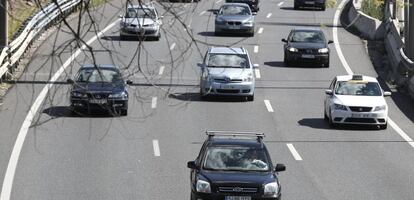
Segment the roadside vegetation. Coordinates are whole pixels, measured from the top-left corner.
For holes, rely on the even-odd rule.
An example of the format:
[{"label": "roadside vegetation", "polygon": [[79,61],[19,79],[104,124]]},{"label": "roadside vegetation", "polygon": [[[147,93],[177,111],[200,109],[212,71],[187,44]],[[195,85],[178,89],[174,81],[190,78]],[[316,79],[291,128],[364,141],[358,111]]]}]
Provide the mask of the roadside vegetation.
[{"label": "roadside vegetation", "polygon": [[382,20],[384,16],[383,10],[384,8],[384,0],[363,0],[362,2],[361,9],[362,7],[362,12],[370,16],[379,20]]}]

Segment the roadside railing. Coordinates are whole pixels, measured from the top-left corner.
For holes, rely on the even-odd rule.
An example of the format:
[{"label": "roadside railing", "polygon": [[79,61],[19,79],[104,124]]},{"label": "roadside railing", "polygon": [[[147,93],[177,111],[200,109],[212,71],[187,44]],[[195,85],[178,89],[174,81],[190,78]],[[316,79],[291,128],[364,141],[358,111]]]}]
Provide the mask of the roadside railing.
[{"label": "roadside railing", "polygon": [[9,45],[3,48],[0,53],[0,81],[4,78],[7,73],[11,73],[13,69],[18,63],[22,57],[24,53],[30,45],[48,25],[58,18],[67,14],[75,9],[79,4],[83,0],[57,0],[57,3],[51,3],[35,14],[33,16],[27,23],[24,28],[20,29],[20,33],[11,41]]}]

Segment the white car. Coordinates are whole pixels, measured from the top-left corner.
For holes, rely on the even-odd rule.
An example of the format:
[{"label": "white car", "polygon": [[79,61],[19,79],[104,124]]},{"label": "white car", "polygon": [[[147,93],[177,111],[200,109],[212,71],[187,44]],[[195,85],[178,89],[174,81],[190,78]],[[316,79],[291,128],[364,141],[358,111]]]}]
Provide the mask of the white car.
[{"label": "white car", "polygon": [[390,96],[391,92],[384,92],[380,86],[376,78],[360,75],[344,75],[335,77],[328,89],[325,91],[326,95],[324,106],[324,118],[329,121],[329,124],[333,127],[339,124],[360,124],[375,125],[380,127],[380,129],[387,129],[388,108],[387,104],[383,96]]},{"label": "white car", "polygon": [[161,20],[164,16],[159,16],[153,4],[132,5],[129,5],[126,10],[126,14],[119,16],[121,17],[120,28],[120,38],[123,39],[128,36],[143,37],[150,38],[154,38],[155,40],[159,40],[161,36],[160,27],[162,24]]},{"label": "white car", "polygon": [[248,53],[246,49],[242,47],[241,48],[233,47],[210,47],[205,55],[204,62],[198,64],[201,68],[200,89],[200,93],[201,97],[212,95],[239,96],[245,96],[249,102],[254,100],[255,80],[252,64]]}]

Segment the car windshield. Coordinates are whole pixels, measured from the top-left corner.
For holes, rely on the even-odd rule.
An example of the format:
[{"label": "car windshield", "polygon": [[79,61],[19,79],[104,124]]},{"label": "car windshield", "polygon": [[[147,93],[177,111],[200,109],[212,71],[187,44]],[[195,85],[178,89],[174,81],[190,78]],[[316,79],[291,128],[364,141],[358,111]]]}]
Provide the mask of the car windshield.
[{"label": "car windshield", "polygon": [[241,54],[210,54],[208,62],[208,67],[227,68],[250,68],[249,63],[246,55]]},{"label": "car windshield", "polygon": [[352,81],[339,81],[335,91],[335,94],[340,95],[346,95],[367,96],[380,96],[382,95],[380,85],[376,82],[372,82]]},{"label": "car windshield", "polygon": [[294,31],[292,36],[291,38],[291,42],[298,42],[315,43],[324,43],[325,41],[324,37],[322,32],[318,31]]},{"label": "car windshield", "polygon": [[143,8],[128,8],[127,12],[125,16],[127,18],[150,18],[154,19],[156,15],[153,9]]},{"label": "car windshield", "polygon": [[94,68],[85,68],[80,71],[76,79],[77,82],[89,82],[93,83],[102,82],[106,82],[111,83],[118,82],[122,81],[121,75],[118,71],[114,69],[102,68],[98,71],[98,69]]},{"label": "car windshield", "polygon": [[221,15],[251,15],[251,13],[248,7],[243,6],[229,5],[227,6],[222,6],[219,13]]},{"label": "car windshield", "polygon": [[207,151],[203,168],[207,170],[232,171],[268,171],[269,168],[264,149],[259,149],[246,147],[224,146],[214,146],[208,148]]}]

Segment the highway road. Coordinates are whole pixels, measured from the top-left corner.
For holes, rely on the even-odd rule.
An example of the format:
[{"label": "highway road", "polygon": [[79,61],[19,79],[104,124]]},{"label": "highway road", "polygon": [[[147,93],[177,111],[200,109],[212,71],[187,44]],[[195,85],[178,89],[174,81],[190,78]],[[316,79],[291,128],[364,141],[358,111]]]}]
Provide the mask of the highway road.
[{"label": "highway road", "polygon": [[[65,26],[52,32],[34,54],[32,60],[18,83],[6,95],[0,111],[0,178],[2,186],[1,200],[114,199],[170,200],[190,199],[189,171],[186,167],[186,162],[195,158],[205,138],[205,130],[231,130],[264,132],[267,146],[275,163],[284,163],[288,170],[280,174],[283,199],[298,200],[318,199],[329,200],[348,200],[353,199],[376,200],[385,199],[412,200],[414,195],[414,144],[406,141],[407,137],[414,138],[414,107],[411,101],[402,95],[396,94],[387,100],[390,110],[389,116],[396,124],[383,131],[355,126],[331,129],[323,119],[323,108],[324,90],[335,76],[349,73],[344,66],[345,61],[353,72],[378,77],[364,44],[359,38],[348,32],[334,21],[338,8],[329,8],[325,11],[311,10],[293,10],[293,1],[271,0],[262,0],[261,9],[256,17],[256,35],[250,38],[242,37],[214,36],[214,16],[211,11],[222,4],[223,0],[203,0],[198,3],[174,3],[171,11],[181,17],[186,28],[157,5],[163,16],[163,33],[160,41],[144,41],[141,46],[136,40],[119,41],[119,18],[121,2],[116,1],[92,12],[100,31],[105,31],[97,37],[95,32],[87,32],[84,37],[93,46],[97,63],[115,63],[123,68],[125,76],[136,83],[128,88],[130,92],[129,112],[127,117],[112,117],[103,113],[91,116],[72,116],[68,110],[70,85],[64,83],[67,78],[72,77],[81,64],[92,62],[90,53],[85,50],[76,53],[75,44],[67,45],[73,37]],[[199,70],[197,66],[209,45],[224,45],[243,46],[247,48],[254,64],[258,64],[255,100],[250,102],[235,98],[221,98],[204,101],[198,96]],[[300,67],[286,67],[283,63],[283,44],[280,40],[286,37],[291,29],[298,26],[321,27],[328,39],[338,38],[338,43],[331,45],[331,60],[329,68]],[[76,26],[77,17],[73,15],[69,23]],[[44,84],[50,79],[58,81],[53,85]],[[64,64],[74,53],[77,58]],[[87,25],[90,21],[85,19],[83,23]],[[338,55],[338,46],[342,52]]]}]

